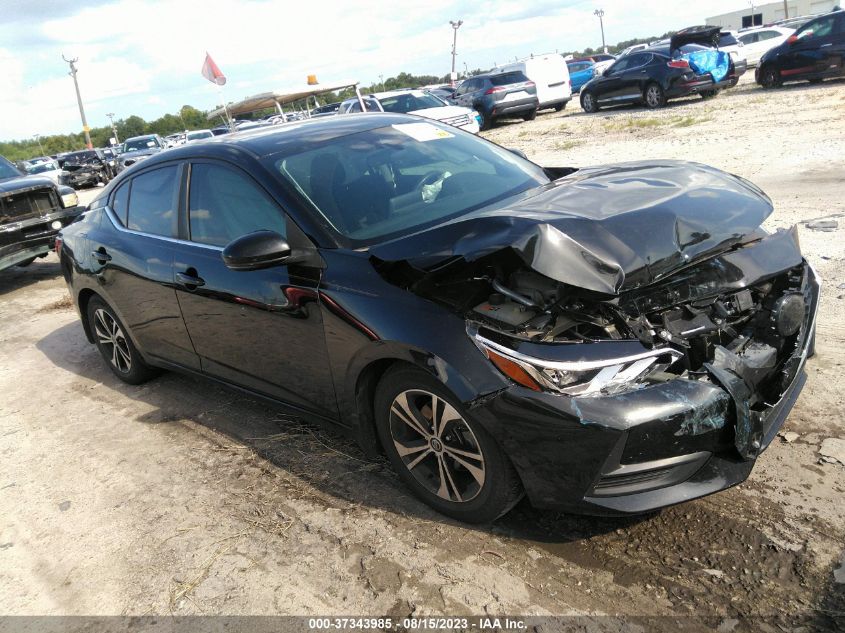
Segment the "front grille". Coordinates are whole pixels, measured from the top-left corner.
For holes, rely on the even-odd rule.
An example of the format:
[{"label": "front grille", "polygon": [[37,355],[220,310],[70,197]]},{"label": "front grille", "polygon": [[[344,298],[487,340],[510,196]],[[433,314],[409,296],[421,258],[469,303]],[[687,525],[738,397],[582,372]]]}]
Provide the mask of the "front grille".
[{"label": "front grille", "polygon": [[58,205],[52,189],[45,188],[31,191],[7,195],[0,198],[0,224],[36,217],[50,213],[58,209]]},{"label": "front grille", "polygon": [[458,116],[442,119],[442,122],[454,126],[459,127],[464,126],[470,123],[469,115],[463,114]]}]

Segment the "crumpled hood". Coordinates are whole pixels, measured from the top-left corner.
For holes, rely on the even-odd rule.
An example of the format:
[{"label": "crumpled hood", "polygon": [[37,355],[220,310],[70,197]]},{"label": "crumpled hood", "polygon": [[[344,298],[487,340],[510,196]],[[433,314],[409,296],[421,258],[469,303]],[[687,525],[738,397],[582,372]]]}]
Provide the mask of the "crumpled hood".
[{"label": "crumpled hood", "polygon": [[428,270],[455,258],[470,261],[510,247],[534,270],[555,280],[591,291],[614,295],[658,280],[694,261],[724,251],[748,238],[773,210],[771,201],[760,189],[744,179],[701,164],[677,161],[642,161],[585,168],[510,201],[506,206],[488,207],[412,235],[370,248],[370,254],[384,261],[405,260],[414,267]]}]

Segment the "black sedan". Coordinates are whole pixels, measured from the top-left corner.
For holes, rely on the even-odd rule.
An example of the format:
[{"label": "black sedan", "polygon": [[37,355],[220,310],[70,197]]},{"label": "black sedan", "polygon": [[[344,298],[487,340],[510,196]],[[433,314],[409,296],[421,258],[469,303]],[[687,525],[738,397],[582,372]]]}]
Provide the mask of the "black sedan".
[{"label": "black sedan", "polygon": [[756,82],[766,88],[777,87],[788,81],[807,80],[815,84],[826,78],[845,77],[845,11],[837,10],[809,21],[780,45],[766,52],[762,57],[756,73]]},{"label": "black sedan", "polygon": [[[650,108],[659,108],[665,106],[668,100],[698,94],[705,98],[713,97],[721,90],[734,86],[738,80],[738,72],[733,62],[729,62],[726,75],[716,82],[711,72],[696,71],[684,56],[709,49],[694,42],[708,41],[713,35],[710,31],[694,31],[685,37],[683,31],[676,34],[667,45],[655,46],[621,57],[602,74],[595,77],[582,87],[580,100],[584,112],[595,113],[602,107],[636,103],[643,103]],[[717,38],[719,29],[715,26],[715,34]]]},{"label": "black sedan", "polygon": [[272,399],[305,417],[346,432],[370,455],[383,450],[410,489],[433,508],[464,521],[488,522],[508,511],[525,493],[534,506],[597,514],[639,513],[712,493],[743,481],[781,426],[804,383],[804,362],[811,352],[819,290],[816,275],[800,254],[795,228],[767,234],[759,225],[772,211],[771,201],[750,182],[702,165],[668,161],[628,163],[587,168],[541,168],[512,152],[449,126],[405,115],[364,114],[315,120],[242,133],[157,154],[111,182],[80,220],[63,231],[59,260],[87,336],[119,379],[134,385],[165,369],[199,374]]}]

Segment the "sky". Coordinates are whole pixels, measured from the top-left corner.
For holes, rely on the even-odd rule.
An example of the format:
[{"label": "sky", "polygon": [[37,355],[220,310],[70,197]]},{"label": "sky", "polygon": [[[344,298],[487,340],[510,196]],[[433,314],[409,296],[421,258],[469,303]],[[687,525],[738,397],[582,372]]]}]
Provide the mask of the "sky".
[{"label": "sky", "polygon": [[535,53],[575,50],[602,44],[596,9],[603,8],[606,40],[609,44],[635,37],[646,37],[704,22],[706,16],[744,8],[744,0],[711,0],[701,3],[660,0],[495,0],[355,1],[335,0],[0,0],[0,71],[4,87],[0,91],[0,140],[82,131],[73,84],[62,56],[78,59],[78,79],[90,127],[107,126],[110,111],[118,120],[136,114],[149,121],[188,104],[207,111],[222,101],[218,89],[200,74],[207,50],[228,79],[222,94],[230,102],[257,93],[301,86],[312,73],[324,84],[358,80],[366,86],[404,71],[419,74],[443,75],[451,71],[452,21],[462,20],[457,43],[457,70],[486,68]]}]

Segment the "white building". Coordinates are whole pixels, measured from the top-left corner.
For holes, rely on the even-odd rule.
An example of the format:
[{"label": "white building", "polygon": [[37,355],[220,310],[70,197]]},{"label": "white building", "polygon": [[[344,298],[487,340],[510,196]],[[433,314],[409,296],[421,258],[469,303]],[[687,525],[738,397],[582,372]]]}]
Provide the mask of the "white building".
[{"label": "white building", "polygon": [[736,30],[753,26],[768,24],[785,18],[784,4],[788,5],[788,14],[789,18],[825,13],[831,11],[835,6],[843,4],[842,0],[787,0],[786,4],[782,1],[776,2],[762,3],[757,6],[748,6],[733,12],[706,18],[706,25],[720,26],[727,30]]}]

